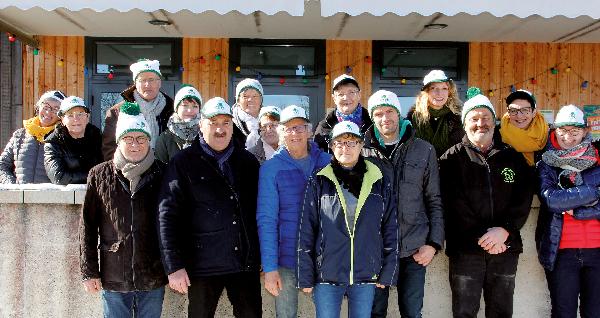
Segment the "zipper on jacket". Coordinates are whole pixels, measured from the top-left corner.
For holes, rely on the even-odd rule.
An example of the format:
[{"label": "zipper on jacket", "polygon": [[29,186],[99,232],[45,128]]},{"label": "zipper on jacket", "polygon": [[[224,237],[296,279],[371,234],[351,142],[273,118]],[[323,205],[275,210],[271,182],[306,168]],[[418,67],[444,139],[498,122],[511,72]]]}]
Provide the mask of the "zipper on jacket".
[{"label": "zipper on jacket", "polygon": [[134,289],[137,290],[136,285],[135,264],[135,256],[136,252],[135,243],[135,237],[133,227],[134,222],[133,216],[134,218],[134,207],[133,196],[134,198],[133,192],[129,192],[131,193],[130,207],[131,205],[131,222],[130,226],[132,242],[132,255],[131,262],[133,285]]},{"label": "zipper on jacket", "polygon": [[[476,151],[475,150],[476,155],[481,159],[486,167],[488,173],[487,176],[487,181],[489,193],[490,205],[491,217],[491,221],[493,224],[494,220],[494,208],[493,193],[493,189],[491,179],[492,172],[491,174],[491,169],[487,160],[484,156]],[[490,154],[490,156],[488,158],[492,156]]]}]

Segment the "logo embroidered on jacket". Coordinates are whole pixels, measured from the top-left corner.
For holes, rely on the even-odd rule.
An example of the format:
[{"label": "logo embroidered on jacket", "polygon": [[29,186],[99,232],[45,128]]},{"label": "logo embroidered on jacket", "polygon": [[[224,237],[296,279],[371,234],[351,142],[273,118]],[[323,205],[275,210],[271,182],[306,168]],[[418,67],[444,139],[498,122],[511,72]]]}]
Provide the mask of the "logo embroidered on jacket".
[{"label": "logo embroidered on jacket", "polygon": [[512,183],[514,182],[514,178],[516,174],[511,168],[504,168],[501,172],[501,174],[504,178],[504,182],[507,183]]}]

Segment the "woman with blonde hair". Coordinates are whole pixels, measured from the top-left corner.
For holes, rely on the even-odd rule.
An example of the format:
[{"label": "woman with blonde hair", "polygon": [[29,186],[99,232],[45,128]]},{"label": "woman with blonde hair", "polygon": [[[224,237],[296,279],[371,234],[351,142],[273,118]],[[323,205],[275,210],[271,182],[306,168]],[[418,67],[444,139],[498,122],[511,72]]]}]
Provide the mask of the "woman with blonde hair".
[{"label": "woman with blonde hair", "polygon": [[423,79],[423,87],[419,95],[416,100],[415,107],[409,111],[407,117],[411,122],[416,132],[416,137],[420,138],[432,144],[436,150],[438,158],[449,148],[462,140],[464,133],[460,117],[462,107],[462,103],[458,96],[456,86],[452,80],[447,77],[443,71],[439,70],[433,70]]},{"label": "woman with blonde hair", "polygon": [[35,116],[29,119],[23,120],[23,128],[17,129],[14,133],[0,156],[0,183],[20,184],[33,183],[50,183],[44,165],[44,138],[54,130],[56,124],[59,120],[58,113],[61,103],[65,96],[61,91],[56,90],[52,90],[44,93],[35,105]]}]

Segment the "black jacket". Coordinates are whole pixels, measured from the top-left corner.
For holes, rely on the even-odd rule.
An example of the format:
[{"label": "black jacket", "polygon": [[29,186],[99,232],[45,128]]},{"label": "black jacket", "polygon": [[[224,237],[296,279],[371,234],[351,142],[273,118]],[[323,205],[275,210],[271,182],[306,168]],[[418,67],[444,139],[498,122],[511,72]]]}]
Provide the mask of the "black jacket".
[{"label": "black jacket", "polygon": [[[79,232],[80,246],[80,265],[83,278],[100,278],[104,289],[119,291],[151,290],[165,285],[167,281],[161,261],[156,227],[157,199],[161,184],[164,165],[155,159],[154,164],[142,174],[136,190],[132,193],[129,186],[130,182],[117,170],[112,161],[105,162],[94,167],[90,172],[87,182],[87,190],[82,210]],[[100,252],[100,264],[98,260],[98,248]],[[101,239],[98,245],[98,235]]]},{"label": "black jacket", "polygon": [[77,139],[72,138],[69,134],[66,127],[59,123],[52,133],[46,137],[44,147],[44,164],[48,177],[52,183],[63,185],[72,184],[85,184],[90,169],[97,164],[103,161],[100,149],[102,136],[99,129],[91,124],[87,124],[85,130],[84,137]]},{"label": "black jacket", "polygon": [[506,144],[502,143],[497,133],[493,147],[486,156],[475,150],[465,135],[462,142],[450,148],[440,159],[441,189],[444,203],[446,226],[446,253],[451,256],[461,253],[482,253],[486,252],[477,244],[479,238],[486,233],[488,228],[497,227],[502,227],[510,233],[505,245],[509,246],[508,252],[518,253],[522,252],[522,243],[519,231],[526,221],[530,211],[533,192],[531,173],[522,155]]},{"label": "black jacket", "polygon": [[233,173],[234,184],[231,184],[221,172],[214,158],[205,152],[201,147],[197,138],[191,146],[178,152],[169,164],[163,183],[160,195],[159,216],[159,231],[163,261],[167,274],[172,273],[184,267],[190,277],[201,277],[248,271],[258,271],[260,266],[260,255],[256,219],[259,164],[253,155],[242,148],[235,146],[228,162]]},{"label": "black jacket", "polygon": [[[131,102],[135,102],[134,95],[135,85],[132,85],[120,93],[124,100],[120,102],[108,109],[105,115],[104,124],[105,122],[102,139],[102,152],[104,160],[112,160],[115,151],[117,147],[116,138],[116,126],[121,105],[122,106],[125,101]],[[159,128],[159,136],[163,131],[167,130],[167,123],[174,111],[173,100],[167,95],[165,93],[159,92],[159,94],[163,94],[166,100],[166,104],[161,113],[156,118]],[[158,136],[152,136],[152,138],[158,138]]]},{"label": "black jacket", "polygon": [[442,250],[444,241],[444,225],[442,200],[440,193],[438,165],[435,150],[432,145],[414,136],[414,132],[410,124],[390,158],[384,155],[383,150],[375,138],[373,128],[369,129],[365,136],[365,145],[363,149],[363,155],[377,164],[388,174],[393,175],[394,184],[397,198],[398,214],[398,222],[400,229],[400,257],[408,257],[414,254],[418,248],[426,244],[433,246],[437,250]]},{"label": "black jacket", "polygon": [[[329,144],[331,140],[331,131],[338,122],[335,109],[331,110],[322,121],[320,121],[315,130],[314,136],[314,140],[318,145],[324,151],[328,153],[332,153],[330,147],[329,149]],[[360,128],[361,133],[365,134],[365,133],[373,124],[371,119],[369,116],[367,109],[363,108],[362,113],[362,125]],[[362,107],[359,103],[358,107]]]}]

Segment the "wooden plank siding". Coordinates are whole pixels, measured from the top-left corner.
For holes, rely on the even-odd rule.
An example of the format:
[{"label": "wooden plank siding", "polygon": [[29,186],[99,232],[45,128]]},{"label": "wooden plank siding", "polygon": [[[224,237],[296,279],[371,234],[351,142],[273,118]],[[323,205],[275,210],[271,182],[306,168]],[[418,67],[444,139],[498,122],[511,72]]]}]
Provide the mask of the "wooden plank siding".
[{"label": "wooden plank siding", "polygon": [[34,114],[34,105],[37,100],[45,91],[56,89],[63,91],[66,95],[72,95],[84,97],[85,80],[84,77],[84,37],[56,36],[39,36],[40,46],[38,55],[34,55],[34,49],[28,46],[23,46],[22,56],[23,60],[22,68],[23,74],[23,118],[31,118]]},{"label": "wooden plank siding", "polygon": [[341,40],[326,40],[326,73],[330,76],[326,79],[325,88],[325,107],[330,108],[335,107],[331,95],[331,87],[333,79],[342,74],[346,71],[346,65],[352,68],[350,75],[356,78],[361,88],[361,102],[364,107],[367,107],[367,102],[372,90],[372,65],[364,58],[367,56],[372,57],[372,40],[353,40],[349,41]]},{"label": "wooden plank siding", "polygon": [[[568,104],[574,104],[579,106],[591,104],[600,105],[600,63],[597,62],[600,57],[600,43],[589,44],[585,43],[509,43],[491,42],[487,43],[469,43],[469,86],[479,86],[485,94],[489,96],[499,115],[506,111],[506,106],[504,100],[510,92],[510,86],[514,84],[517,89],[523,88],[532,91],[536,97],[540,109],[551,109],[556,111],[562,106]],[[557,66],[558,74],[552,74],[550,68]],[[582,88],[582,84],[586,79],[589,83],[587,88]],[[534,83],[531,78],[536,78]]]},{"label": "wooden plank siding", "polygon": [[[184,70],[182,74],[182,83],[192,85],[197,88],[200,92],[204,101],[216,96],[220,96],[227,100],[228,84],[229,84],[228,73],[229,61],[227,57],[229,56],[229,39],[193,38],[184,38],[182,47],[183,51],[182,61]],[[219,60],[214,59],[215,54],[221,54],[222,58]],[[204,60],[204,64],[200,62],[202,56]]]}]

